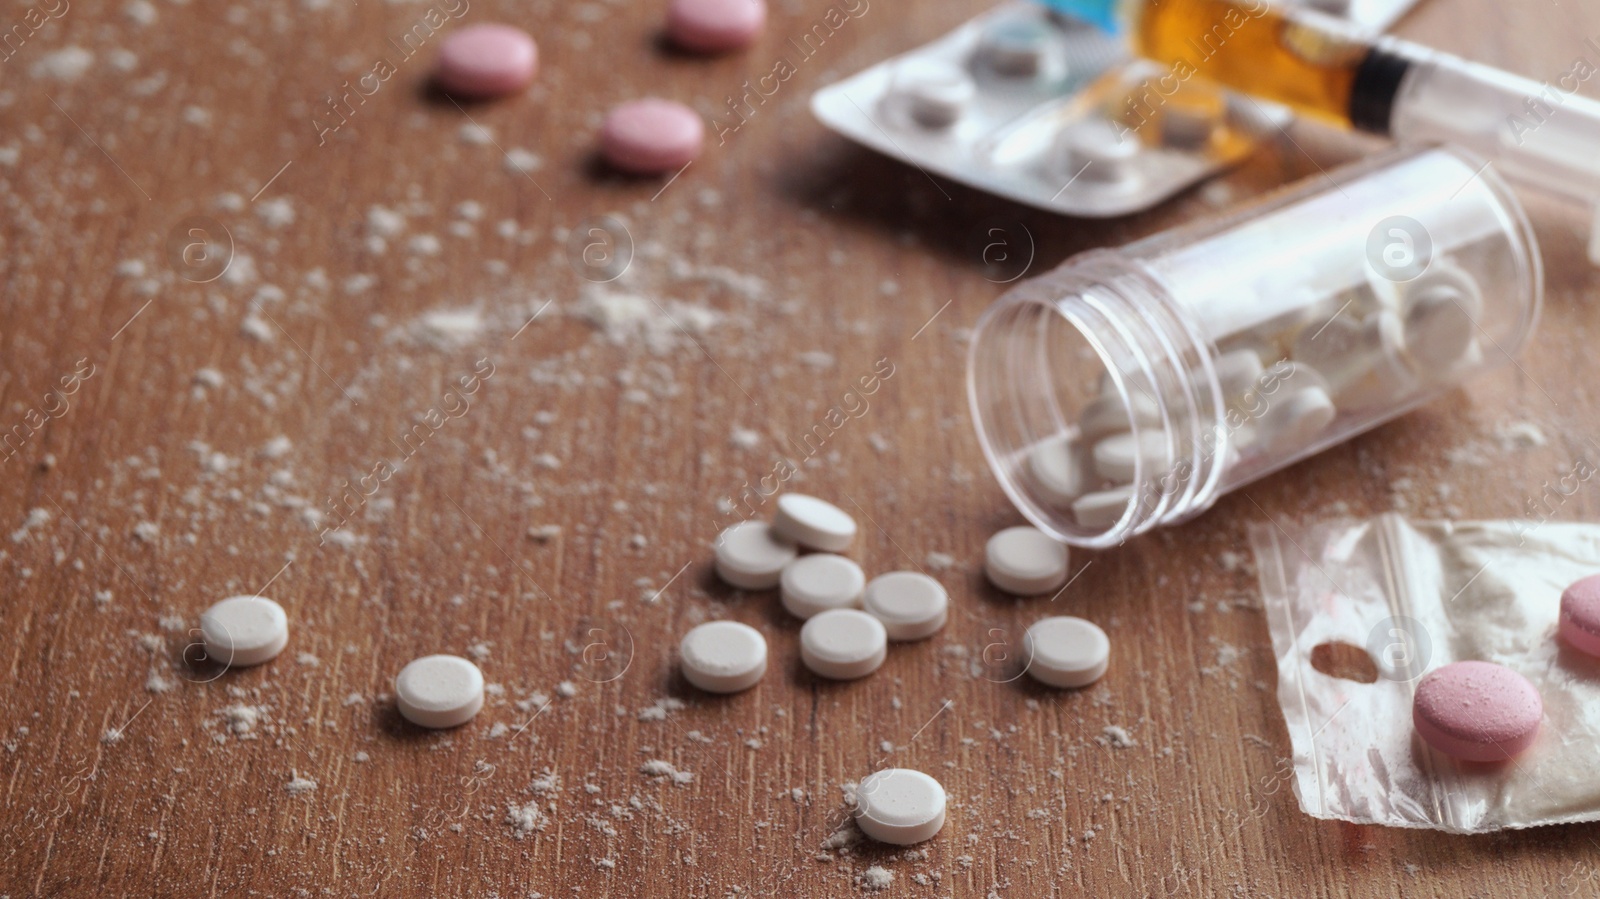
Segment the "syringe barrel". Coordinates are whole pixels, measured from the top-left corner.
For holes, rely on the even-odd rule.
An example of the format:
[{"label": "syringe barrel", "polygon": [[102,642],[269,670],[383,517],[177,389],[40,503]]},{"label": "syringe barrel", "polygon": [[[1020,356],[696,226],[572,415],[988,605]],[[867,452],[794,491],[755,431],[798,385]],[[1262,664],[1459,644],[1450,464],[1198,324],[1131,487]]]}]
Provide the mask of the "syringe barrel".
[{"label": "syringe barrel", "polygon": [[1412,61],[1394,102],[1390,128],[1394,139],[1403,144],[1454,143],[1492,162],[1498,173],[1514,183],[1531,186],[1593,206],[1600,198],[1600,103],[1577,95],[1577,73],[1570,71],[1556,81],[1543,83],[1405,42],[1385,40],[1383,49]]}]

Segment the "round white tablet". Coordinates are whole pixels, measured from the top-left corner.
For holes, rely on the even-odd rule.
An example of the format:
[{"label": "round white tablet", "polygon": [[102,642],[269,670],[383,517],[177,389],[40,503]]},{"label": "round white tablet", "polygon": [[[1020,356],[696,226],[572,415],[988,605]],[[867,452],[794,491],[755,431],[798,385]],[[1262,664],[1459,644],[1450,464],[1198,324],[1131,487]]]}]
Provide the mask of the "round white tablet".
[{"label": "round white tablet", "polygon": [[439,654],[419,658],[405,666],[394,681],[398,709],[406,719],[421,727],[438,729],[458,726],[472,719],[483,706],[485,685],[481,671],[474,663],[458,656]]},{"label": "round white tablet", "polygon": [[1069,505],[1079,496],[1086,492],[1086,481],[1076,442],[1069,437],[1057,437],[1035,444],[1028,452],[1028,473],[1044,498],[1057,505]]},{"label": "round white tablet", "polygon": [[745,624],[729,621],[713,621],[696,626],[687,633],[679,645],[681,669],[686,680],[702,690],[714,693],[734,693],[750,688],[760,681],[766,670],[768,654],[766,641],[760,632]]},{"label": "round white tablet", "polygon": [[945,626],[948,614],[948,593],[938,581],[922,573],[899,571],[878,576],[866,585],[863,602],[866,611],[883,623],[889,640],[902,641],[920,640],[930,636]]},{"label": "round white tablet", "polygon": [[735,587],[752,590],[767,589],[778,585],[784,567],[795,560],[799,550],[791,541],[779,537],[772,527],[763,522],[743,521],[723,530],[714,544],[717,571],[722,580]]},{"label": "round white tablet", "polygon": [[901,65],[894,74],[893,93],[905,103],[912,119],[926,128],[937,129],[948,127],[960,118],[976,97],[976,86],[971,76],[959,66],[935,63],[912,63]]},{"label": "round white tablet", "polygon": [[836,609],[820,613],[808,620],[801,630],[800,636],[802,661],[809,670],[822,677],[838,680],[848,680],[863,677],[878,669],[886,659],[887,635],[884,625],[871,615],[855,609]]},{"label": "round white tablet", "polygon": [[832,609],[855,607],[859,605],[866,582],[862,569],[856,562],[840,555],[828,553],[818,553],[799,557],[783,569],[780,582],[780,598],[785,609],[791,614],[802,619],[808,619],[822,612]]},{"label": "round white tablet", "polygon": [[1081,528],[1107,529],[1116,524],[1125,513],[1133,494],[1133,485],[1126,485],[1109,490],[1088,493],[1073,502],[1072,507],[1074,518]]},{"label": "round white tablet", "polygon": [[1071,616],[1056,616],[1042,619],[1031,626],[1024,635],[1024,647],[1028,663],[1027,672],[1037,680],[1050,686],[1065,688],[1084,687],[1098,680],[1107,670],[1110,648],[1109,641],[1103,630],[1091,622]]},{"label": "round white tablet", "polygon": [[1006,529],[992,536],[986,546],[985,570],[990,581],[999,589],[1017,595],[1037,595],[1053,591],[1064,584],[1068,573],[1068,548],[1034,527],[1020,526]]},{"label": "round white tablet", "polygon": [[253,595],[239,595],[226,598],[212,605],[201,615],[200,626],[207,656],[226,667],[243,667],[261,664],[277,656],[286,646],[289,632],[286,613],[280,605],[265,597]]},{"label": "round white tablet", "polygon": [[909,845],[925,841],[935,836],[943,826],[946,813],[946,795],[940,783],[929,775],[912,769],[892,768],[876,772],[861,781],[856,790],[855,820],[860,830],[873,839],[895,845]]},{"label": "round white tablet", "polygon": [[810,548],[828,552],[842,552],[850,546],[857,534],[857,524],[850,515],[832,504],[812,496],[796,493],[787,493],[778,497],[773,529],[784,538]]},{"label": "round white tablet", "polygon": [[1103,478],[1117,484],[1132,483],[1141,465],[1147,477],[1165,467],[1169,446],[1166,432],[1162,430],[1142,430],[1137,437],[1130,432],[1108,436],[1095,445],[1092,454],[1096,472]]}]

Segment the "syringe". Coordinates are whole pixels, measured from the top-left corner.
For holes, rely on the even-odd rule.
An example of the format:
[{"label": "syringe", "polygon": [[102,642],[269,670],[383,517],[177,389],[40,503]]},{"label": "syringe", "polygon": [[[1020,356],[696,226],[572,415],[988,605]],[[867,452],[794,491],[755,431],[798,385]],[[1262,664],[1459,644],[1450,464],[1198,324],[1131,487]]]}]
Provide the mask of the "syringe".
[{"label": "syringe", "polygon": [[1600,38],[1586,43],[1596,59],[1579,58],[1543,83],[1389,36],[1369,38],[1346,21],[1308,9],[1289,10],[1262,0],[1041,0],[1045,5],[1114,32],[1127,32],[1135,53],[1172,67],[1171,74],[1153,85],[1152,102],[1160,103],[1193,76],[1291,107],[1311,117],[1389,137],[1403,144],[1451,143],[1489,160],[1503,177],[1583,203],[1593,214],[1589,258],[1600,266],[1600,103],[1577,95],[1580,84],[1600,71]]}]

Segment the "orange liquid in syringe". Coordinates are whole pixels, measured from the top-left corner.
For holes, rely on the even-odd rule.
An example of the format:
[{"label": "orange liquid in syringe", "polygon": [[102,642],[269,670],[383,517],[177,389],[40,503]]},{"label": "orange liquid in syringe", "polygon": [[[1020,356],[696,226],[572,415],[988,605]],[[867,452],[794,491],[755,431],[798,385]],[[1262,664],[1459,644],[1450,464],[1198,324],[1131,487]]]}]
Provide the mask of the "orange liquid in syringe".
[{"label": "orange liquid in syringe", "polygon": [[1150,0],[1141,5],[1130,36],[1139,54],[1172,66],[1178,80],[1198,77],[1291,107],[1304,114],[1349,127],[1351,94],[1358,69],[1369,48],[1314,24],[1296,22],[1262,0]]}]

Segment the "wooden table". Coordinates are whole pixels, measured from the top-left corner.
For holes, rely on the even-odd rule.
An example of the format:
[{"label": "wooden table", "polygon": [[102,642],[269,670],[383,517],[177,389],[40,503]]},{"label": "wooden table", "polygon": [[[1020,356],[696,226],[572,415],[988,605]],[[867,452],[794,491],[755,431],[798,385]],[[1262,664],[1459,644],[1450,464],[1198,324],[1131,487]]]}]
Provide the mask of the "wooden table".
[{"label": "wooden table", "polygon": [[[1253,520],[1402,509],[1420,515],[1518,516],[1545,481],[1588,454],[1600,400],[1589,385],[1596,276],[1585,264],[1579,215],[1533,203],[1550,279],[1544,325],[1521,364],[1226,500],[1200,520],[1097,556],[1053,607],[1001,597],[983,584],[979,559],[987,535],[1019,520],[984,468],[963,399],[964,334],[1000,289],[985,279],[975,242],[994,221],[1029,229],[1038,242],[1033,270],[1215,210],[1216,193],[1195,192],[1153,213],[1111,222],[1064,221],[988,197],[857,149],[820,128],[806,108],[812,89],[950,29],[978,6],[872,2],[674,182],[618,180],[591,160],[598,115],[611,104],[651,92],[685,99],[728,122],[725,99],[765,73],[825,8],[777,2],[765,38],[750,52],[705,62],[660,48],[658,4],[526,2],[320,2],[226,5],[40,5],[0,69],[5,311],[0,326],[0,395],[11,445],[0,490],[7,695],[0,709],[4,794],[0,894],[15,896],[848,896],[872,864],[895,873],[886,896],[1593,896],[1600,890],[1596,824],[1470,838],[1319,822],[1301,813],[1278,767],[1289,748],[1274,695],[1275,666],[1251,568],[1222,564]],[[760,481],[876,366],[878,386],[786,485],[834,498],[864,524],[856,554],[870,572],[923,567],[950,587],[955,614],[937,639],[895,648],[883,671],[860,683],[820,683],[798,669],[795,625],[768,595],[738,595],[715,582],[708,543]],[[1600,11],[1588,4],[1429,0],[1399,31],[1537,77],[1556,77],[1600,30]],[[462,108],[424,88],[435,42],[419,22],[523,23],[542,40],[542,77],[526,97]],[[823,846],[843,818],[842,785],[890,763],[940,777],[953,803],[942,835],[914,852]],[[1050,609],[1103,622],[1115,643],[1115,667],[1095,689],[1065,694],[989,676],[983,651]],[[270,665],[224,673],[185,662],[200,611],[219,597],[260,590],[284,603],[294,626],[290,648]],[[475,656],[493,685],[485,712],[459,731],[425,734],[400,722],[387,691],[402,664],[433,651]],[[769,635],[773,666],[759,688],[729,699],[692,693],[675,672],[675,640],[694,623],[720,616],[753,623]],[[1368,149],[1346,137],[1301,125],[1224,181],[1240,200]],[[633,246],[627,275],[599,287],[619,243]],[[1580,491],[1555,517],[1594,515],[1593,491]],[[1104,727],[1124,727],[1135,745],[1108,746]],[[652,759],[693,777],[647,777]],[[1518,448],[1529,421],[1549,440]],[[49,393],[78,368],[75,394]]]}]

